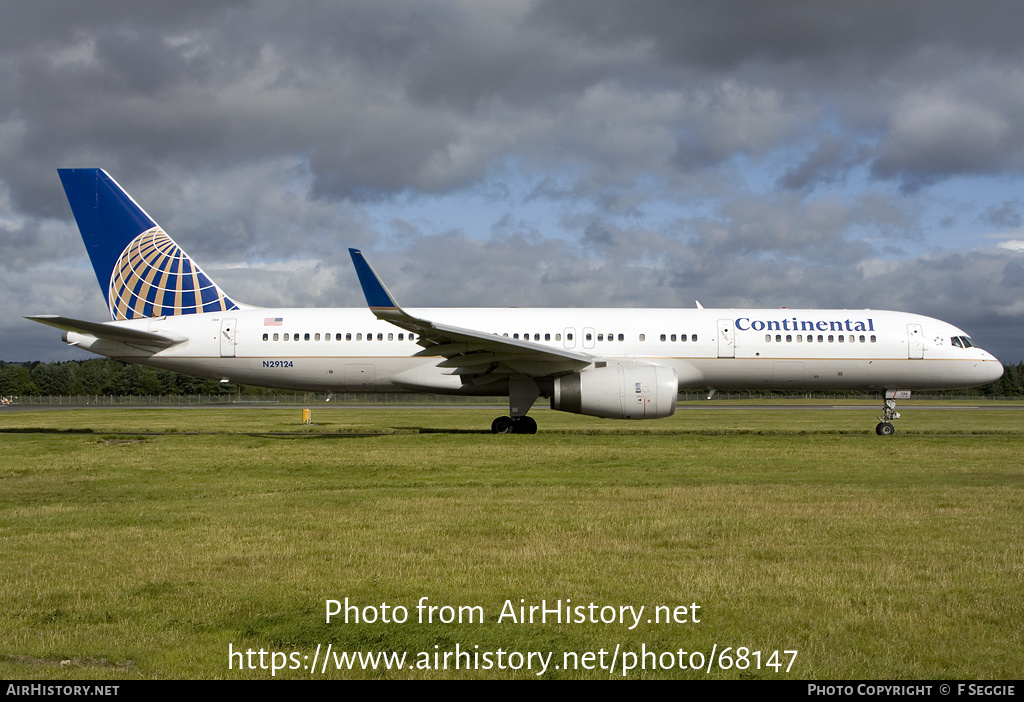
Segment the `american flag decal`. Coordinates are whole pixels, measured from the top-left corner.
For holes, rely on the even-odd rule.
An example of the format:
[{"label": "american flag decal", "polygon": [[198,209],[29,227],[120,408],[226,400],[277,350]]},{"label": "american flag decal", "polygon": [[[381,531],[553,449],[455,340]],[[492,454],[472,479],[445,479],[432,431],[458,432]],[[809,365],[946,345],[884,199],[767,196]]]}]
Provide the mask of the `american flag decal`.
[{"label": "american flag decal", "polygon": [[264,326],[282,326],[283,321],[283,317],[277,317],[271,318],[269,317],[264,319]]}]

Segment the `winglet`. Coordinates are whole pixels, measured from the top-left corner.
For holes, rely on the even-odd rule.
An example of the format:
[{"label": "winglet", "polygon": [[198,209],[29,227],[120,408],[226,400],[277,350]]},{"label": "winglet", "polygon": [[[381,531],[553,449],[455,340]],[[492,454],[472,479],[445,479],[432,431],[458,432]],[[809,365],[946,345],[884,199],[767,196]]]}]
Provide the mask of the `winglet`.
[{"label": "winglet", "polygon": [[405,314],[365,258],[360,250],[349,248],[350,254],[369,308],[374,311],[394,311]]}]

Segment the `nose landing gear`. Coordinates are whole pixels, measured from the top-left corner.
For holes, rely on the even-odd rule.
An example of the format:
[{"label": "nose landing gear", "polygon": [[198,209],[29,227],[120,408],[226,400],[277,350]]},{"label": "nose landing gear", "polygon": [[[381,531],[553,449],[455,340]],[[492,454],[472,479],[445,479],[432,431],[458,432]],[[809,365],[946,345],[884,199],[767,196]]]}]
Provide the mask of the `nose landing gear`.
[{"label": "nose landing gear", "polygon": [[892,423],[893,420],[900,418],[900,414],[896,410],[896,399],[909,399],[911,395],[911,391],[907,390],[887,390],[885,394],[885,398],[882,415],[877,418],[881,421],[876,426],[875,430],[877,435],[884,436],[889,436],[895,433],[895,429]]}]

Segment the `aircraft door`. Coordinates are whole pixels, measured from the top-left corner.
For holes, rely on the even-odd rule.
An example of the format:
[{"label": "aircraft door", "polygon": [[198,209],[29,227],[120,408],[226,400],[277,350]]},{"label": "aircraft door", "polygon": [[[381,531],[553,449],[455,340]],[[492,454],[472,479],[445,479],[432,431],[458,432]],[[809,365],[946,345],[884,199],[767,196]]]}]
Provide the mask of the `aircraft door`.
[{"label": "aircraft door", "polygon": [[223,319],[221,323],[220,346],[220,356],[226,358],[231,357],[235,357],[235,351],[237,334],[236,325],[237,320],[233,318],[229,319]]},{"label": "aircraft door", "polygon": [[720,319],[718,322],[718,358],[735,358],[735,333],[733,321],[728,319]]},{"label": "aircraft door", "polygon": [[907,324],[908,336],[908,355],[909,359],[924,359],[924,339],[922,326],[917,324]]}]

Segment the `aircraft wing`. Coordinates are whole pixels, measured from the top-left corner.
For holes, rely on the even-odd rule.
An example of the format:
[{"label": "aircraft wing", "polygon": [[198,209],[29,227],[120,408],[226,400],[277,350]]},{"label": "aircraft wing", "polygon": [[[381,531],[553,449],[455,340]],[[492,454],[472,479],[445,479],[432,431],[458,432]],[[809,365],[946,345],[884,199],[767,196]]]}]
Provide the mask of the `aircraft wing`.
[{"label": "aircraft wing", "polygon": [[580,370],[592,364],[597,359],[588,354],[480,331],[443,324],[410,315],[400,307],[359,250],[349,249],[370,310],[380,319],[417,334],[419,344],[425,348],[416,356],[441,356],[445,358],[437,367],[451,369],[447,374],[474,377],[515,374],[537,377],[565,374]]},{"label": "aircraft wing", "polygon": [[164,335],[122,326],[115,323],[100,323],[54,315],[33,315],[24,318],[67,331],[90,335],[102,340],[163,348],[167,348],[187,340],[186,337]]}]

